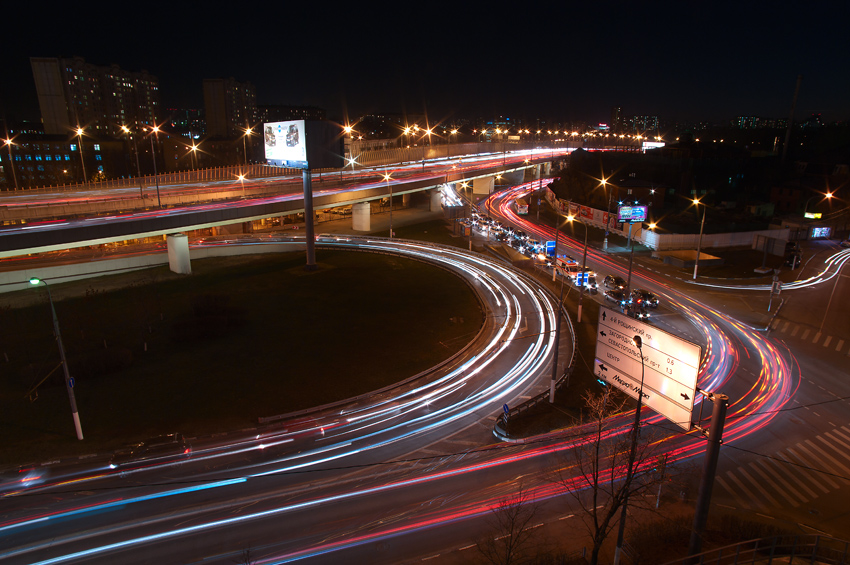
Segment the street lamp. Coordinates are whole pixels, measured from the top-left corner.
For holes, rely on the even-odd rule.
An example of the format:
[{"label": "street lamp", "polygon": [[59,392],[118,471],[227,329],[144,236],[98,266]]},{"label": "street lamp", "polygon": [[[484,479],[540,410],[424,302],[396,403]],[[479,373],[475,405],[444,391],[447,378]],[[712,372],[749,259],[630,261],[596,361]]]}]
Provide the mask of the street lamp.
[{"label": "street lamp", "polygon": [[251,127],[247,127],[244,131],[243,139],[243,154],[245,162],[245,166],[247,167],[247,157],[246,142],[246,138],[250,136],[252,133],[252,129]]},{"label": "street lamp", "polygon": [[[699,238],[693,276],[693,280],[696,280],[698,271],[698,268],[701,251],[701,245],[704,227],[706,208],[704,204],[703,214],[700,226]],[[699,199],[694,198],[693,203],[698,207],[700,203]]]},{"label": "street lamp", "polygon": [[[142,199],[144,198],[143,185],[141,178],[139,159],[139,155],[135,137],[132,137],[132,139],[137,167],[137,178],[139,179],[140,187],[140,195]],[[130,129],[125,125],[121,126],[122,131],[126,134],[128,138],[128,143],[131,138],[130,132],[131,133]]]},{"label": "street lamp", "polygon": [[[828,191],[824,194],[819,192],[808,199],[804,208],[804,218],[808,218],[808,206],[811,201],[815,198],[819,196],[823,197],[821,201],[825,198],[826,200],[830,200],[833,196],[832,192]],[[811,216],[815,218],[819,216]]]},{"label": "street lamp", "polygon": [[609,227],[610,223],[611,205],[613,191],[607,191],[607,179],[603,177],[600,181],[604,191],[608,192],[608,200],[607,213],[605,225],[605,232],[603,244],[603,250],[607,251],[608,245]]},{"label": "street lamp", "polygon": [[242,195],[243,199],[244,199],[246,195],[244,185],[245,174],[241,174],[236,176],[240,182],[242,190]]},{"label": "street lamp", "polygon": [[[587,280],[582,278],[587,276],[585,272],[586,266],[586,259],[588,243],[588,225],[579,220],[579,223],[583,225],[585,230],[585,237],[582,264],[581,270],[579,276],[579,280],[581,281],[577,312],[577,322],[581,324],[582,314],[582,305],[583,297]],[[569,216],[569,221],[571,222],[575,219],[573,216]]]},{"label": "street lamp", "polygon": [[[154,146],[154,137],[150,135],[151,148],[155,180],[158,205],[160,209],[162,208],[158,178],[156,164],[156,156]],[[156,137],[158,146],[158,138],[159,126],[153,126],[152,131]]]},{"label": "street lamp", "polygon": [[393,203],[393,198],[392,185],[389,181],[391,180],[391,174],[387,172],[384,176],[384,179],[387,183],[388,188],[390,196],[389,195],[390,213],[390,223],[389,238],[392,239],[393,237],[392,221]]},{"label": "street lamp", "polygon": [[52,316],[54,331],[59,349],[61,365],[63,366],[66,389],[68,394],[77,437],[78,440],[82,440],[83,436],[74,393],[73,389],[74,385],[74,381],[70,376],[64,348],[59,327],[58,321],[49,287],[45,281],[36,277],[29,278],[29,283],[35,286],[42,283],[47,290]]},{"label": "street lamp", "polygon": [[13,179],[16,192],[18,188],[17,182],[11,148],[14,144],[10,138],[5,139],[5,144],[7,147],[9,155],[9,165],[12,172]]},{"label": "street lamp", "polygon": [[86,175],[83,155],[82,142],[83,128],[78,126],[76,133],[79,137],[79,150],[81,158],[81,162],[83,177],[83,183],[86,183],[87,179]]}]

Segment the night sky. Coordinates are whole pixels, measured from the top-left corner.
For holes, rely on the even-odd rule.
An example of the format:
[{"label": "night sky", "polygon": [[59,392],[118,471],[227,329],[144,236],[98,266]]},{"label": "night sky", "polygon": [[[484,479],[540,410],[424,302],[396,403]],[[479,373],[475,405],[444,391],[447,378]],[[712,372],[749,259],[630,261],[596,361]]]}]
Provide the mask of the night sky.
[{"label": "night sky", "polygon": [[8,120],[40,118],[29,56],[81,56],[97,66],[114,63],[129,71],[147,70],[158,77],[164,107],[203,108],[202,79],[230,77],[255,84],[259,104],[315,105],[325,108],[333,119],[383,112],[427,113],[432,124],[456,116],[608,122],[612,106],[622,106],[625,115],[657,115],[663,119],[725,121],[742,114],[787,119],[798,74],[803,76],[796,112],[797,119],[819,112],[825,120],[850,120],[850,3],[844,2],[627,2],[466,3],[462,2],[330,3],[310,2],[243,3],[78,2],[57,10],[42,2],[13,2],[3,8],[3,76],[0,88],[0,107]]}]

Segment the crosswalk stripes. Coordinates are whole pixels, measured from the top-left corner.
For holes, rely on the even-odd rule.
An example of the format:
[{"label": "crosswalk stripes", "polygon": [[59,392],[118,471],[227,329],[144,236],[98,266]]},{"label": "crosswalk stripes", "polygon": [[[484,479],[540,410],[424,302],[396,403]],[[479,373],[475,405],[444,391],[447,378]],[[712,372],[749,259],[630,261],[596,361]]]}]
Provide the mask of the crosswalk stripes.
[{"label": "crosswalk stripes", "polygon": [[766,457],[759,458],[716,477],[716,483],[742,506],[755,511],[786,506],[797,507],[850,484],[850,426],[841,426],[810,439],[804,440]]},{"label": "crosswalk stripes", "polygon": [[[795,337],[802,331],[800,338],[802,340],[807,340],[811,337],[812,330],[790,321],[786,321],[776,320],[770,327],[773,331]],[[821,345],[826,348],[835,343],[835,352],[841,352],[846,349],[846,354],[850,357],[850,346],[844,347],[850,344],[846,340],[830,335],[826,335]],[[820,332],[816,332],[811,338],[812,344],[818,344],[823,334]]]}]

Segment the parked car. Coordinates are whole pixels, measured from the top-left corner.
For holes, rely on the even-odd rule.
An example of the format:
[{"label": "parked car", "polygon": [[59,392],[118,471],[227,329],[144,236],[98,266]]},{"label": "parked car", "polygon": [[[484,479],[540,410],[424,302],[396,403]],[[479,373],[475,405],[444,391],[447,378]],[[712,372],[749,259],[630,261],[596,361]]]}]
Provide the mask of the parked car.
[{"label": "parked car", "polygon": [[613,275],[608,275],[603,279],[603,284],[606,288],[613,289],[625,289],[627,282],[621,277]]},{"label": "parked car", "polygon": [[643,289],[633,289],[629,300],[631,304],[642,304],[649,308],[657,308],[659,304],[659,298],[653,293]]},{"label": "parked car", "polygon": [[172,433],[147,439],[132,445],[129,449],[118,452],[112,457],[109,465],[110,469],[121,469],[136,468],[176,460],[181,460],[191,456],[191,447],[186,441],[183,435],[179,433]]}]

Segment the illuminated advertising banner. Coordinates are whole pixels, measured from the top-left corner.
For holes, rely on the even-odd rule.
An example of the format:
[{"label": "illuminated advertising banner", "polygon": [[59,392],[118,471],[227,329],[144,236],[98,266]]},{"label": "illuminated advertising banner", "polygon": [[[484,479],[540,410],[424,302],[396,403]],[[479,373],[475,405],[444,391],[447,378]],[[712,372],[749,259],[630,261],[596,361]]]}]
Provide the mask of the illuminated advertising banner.
[{"label": "illuminated advertising banner", "polygon": [[316,121],[294,120],[281,122],[267,123],[263,125],[265,156],[270,166],[305,169],[342,168],[344,151],[341,126],[328,121]]},{"label": "illuminated advertising banner", "polygon": [[307,160],[305,126],[305,120],[297,120],[282,122],[268,123],[263,125],[264,137],[265,156],[269,163],[278,166],[294,168],[307,168]]},{"label": "illuminated advertising banner", "polygon": [[637,223],[646,221],[647,215],[647,206],[620,206],[618,209],[618,223]]}]

